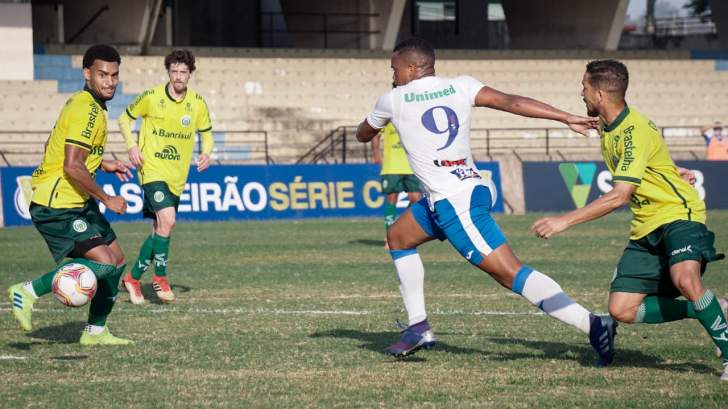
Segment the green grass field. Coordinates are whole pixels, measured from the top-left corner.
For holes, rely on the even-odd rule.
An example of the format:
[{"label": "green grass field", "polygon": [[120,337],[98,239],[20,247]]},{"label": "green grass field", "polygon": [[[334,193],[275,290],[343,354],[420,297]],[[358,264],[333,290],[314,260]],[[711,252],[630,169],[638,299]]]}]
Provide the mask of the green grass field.
[{"label": "green grass field", "polygon": [[[379,219],[224,223],[179,223],[172,240],[170,276],[179,300],[174,306],[157,303],[146,275],[144,293],[151,302],[143,306],[132,306],[123,292],[108,323],[115,334],[137,340],[135,347],[83,348],[78,343],[87,308],[69,309],[48,295],[36,303],[33,332],[23,334],[11,316],[7,297],[0,304],[0,407],[92,407],[119,408],[175,407],[285,408],[312,407],[422,407],[649,408],[679,407],[728,408],[728,385],[719,383],[720,365],[708,336],[696,321],[619,327],[615,364],[605,369],[593,366],[594,355],[584,335],[548,317],[465,262],[445,243],[428,243],[419,250],[425,264],[427,307],[439,343],[436,348],[399,361],[384,355],[381,351],[399,337],[393,323],[396,318],[405,319],[392,262],[382,247],[383,229]],[[532,237],[526,230],[536,216],[500,216],[498,220],[521,259],[556,279],[577,301],[598,312],[606,312],[607,290],[615,264],[627,239],[628,215],[622,212],[545,242]],[[18,281],[30,279],[53,268],[51,258],[40,236],[31,228],[0,230],[0,286],[4,289]],[[150,226],[142,224],[119,224],[114,227],[129,258],[133,259]],[[705,282],[718,294],[728,294],[728,263],[720,262],[709,268]],[[718,234],[717,248],[724,253],[728,247],[728,212],[711,212],[709,227]]]}]

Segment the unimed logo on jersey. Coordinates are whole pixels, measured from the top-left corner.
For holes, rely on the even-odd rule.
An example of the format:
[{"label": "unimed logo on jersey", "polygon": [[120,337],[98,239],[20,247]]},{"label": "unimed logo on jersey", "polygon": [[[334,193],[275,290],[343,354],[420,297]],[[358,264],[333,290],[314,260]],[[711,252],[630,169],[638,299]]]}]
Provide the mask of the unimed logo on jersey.
[{"label": "unimed logo on jersey", "polygon": [[563,179],[576,207],[580,208],[585,205],[589,195],[596,170],[596,164],[592,163],[561,163],[559,166],[559,171]]},{"label": "unimed logo on jersey", "polygon": [[156,152],[155,155],[156,158],[170,160],[180,160],[181,156],[175,147],[170,145],[165,145],[161,152]]}]

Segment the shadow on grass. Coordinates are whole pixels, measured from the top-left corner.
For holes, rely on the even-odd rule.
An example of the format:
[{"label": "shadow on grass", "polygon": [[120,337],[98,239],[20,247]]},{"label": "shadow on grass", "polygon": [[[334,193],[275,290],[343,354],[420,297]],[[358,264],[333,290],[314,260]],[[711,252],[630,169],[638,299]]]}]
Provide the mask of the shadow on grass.
[{"label": "shadow on grass", "polygon": [[25,335],[30,338],[42,339],[46,341],[37,341],[8,343],[10,347],[20,350],[30,350],[35,345],[62,344],[67,344],[78,343],[80,339],[81,333],[85,326],[85,322],[76,321],[78,322],[69,322],[62,324],[44,327],[39,328]]},{"label": "shadow on grass", "polygon": [[348,241],[348,244],[359,244],[363,245],[380,247],[384,248],[384,240],[362,239],[355,239],[357,240],[352,240]]},{"label": "shadow on grass", "polygon": [[[151,283],[147,283],[142,285],[142,294],[147,301],[152,304],[163,305],[161,304],[165,304],[157,297],[155,292]],[[171,289],[175,294],[186,293],[191,291],[191,287],[183,285],[175,284],[171,284]]]},{"label": "shadow on grass", "polygon": [[57,356],[51,357],[51,359],[59,361],[78,361],[87,359],[90,356],[86,355],[63,355],[61,356]]},{"label": "shadow on grass", "polygon": [[[346,329],[337,329],[333,330],[314,333],[309,336],[312,338],[328,338],[351,339],[361,341],[359,348],[366,349],[375,352],[385,354],[384,349],[391,344],[396,343],[400,335],[395,332],[368,332]],[[437,352],[444,352],[456,354],[483,354],[483,352],[475,349],[454,346],[438,340],[434,348]],[[419,356],[411,356],[401,359],[410,362],[423,362],[427,360]],[[416,354],[422,354],[422,350]]]},{"label": "shadow on grass", "polygon": [[[502,345],[518,345],[543,352],[543,355],[525,352],[482,351],[477,349],[454,346],[445,342],[440,338],[432,351],[440,353],[465,354],[475,354],[482,355],[485,359],[503,362],[522,359],[537,359],[575,361],[584,366],[594,366],[597,358],[596,354],[586,340],[583,344],[528,340],[515,338],[487,337],[486,341]],[[635,350],[618,348],[614,362],[609,366],[618,367],[633,367],[650,368],[676,372],[692,372],[709,374],[716,373],[715,368],[699,363],[674,363],[666,362],[661,358]],[[311,334],[310,338],[328,338],[349,339],[360,341],[360,348],[384,354],[384,350],[388,345],[397,341],[398,334],[394,332],[370,332],[348,329],[336,329]],[[423,351],[419,351],[416,356],[407,357],[400,360],[410,362],[427,362],[423,357]],[[448,335],[440,332],[439,336]]]},{"label": "shadow on grass", "polygon": [[[586,342],[582,345],[511,338],[488,337],[487,340],[494,343],[504,345],[510,344],[523,346],[543,351],[546,359],[574,360],[574,355],[577,355],[576,360],[584,366],[594,366],[596,359],[596,354]],[[617,347],[614,361],[609,367],[633,367],[657,369],[678,372],[717,373],[715,369],[700,363],[685,362],[681,363],[666,363],[662,358],[636,350]]]}]

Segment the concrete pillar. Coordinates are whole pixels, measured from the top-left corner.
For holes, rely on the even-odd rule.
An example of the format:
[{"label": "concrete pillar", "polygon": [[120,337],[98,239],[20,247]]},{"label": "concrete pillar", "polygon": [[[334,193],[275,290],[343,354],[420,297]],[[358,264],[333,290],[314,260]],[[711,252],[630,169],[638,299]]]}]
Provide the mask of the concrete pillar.
[{"label": "concrete pillar", "polygon": [[513,48],[520,49],[564,49],[568,48],[587,49],[616,49],[623,25],[628,0],[597,0],[583,1],[561,0],[503,0],[502,4],[505,13]]},{"label": "concrete pillar", "polygon": [[32,9],[30,3],[19,4],[15,3],[0,3],[0,46],[0,57],[3,67],[0,71],[0,79],[11,80],[33,80],[33,41],[32,18]]},{"label": "concrete pillar", "polygon": [[709,0],[712,14],[712,18],[716,26],[721,49],[724,50],[728,50],[728,1],[724,0]]}]

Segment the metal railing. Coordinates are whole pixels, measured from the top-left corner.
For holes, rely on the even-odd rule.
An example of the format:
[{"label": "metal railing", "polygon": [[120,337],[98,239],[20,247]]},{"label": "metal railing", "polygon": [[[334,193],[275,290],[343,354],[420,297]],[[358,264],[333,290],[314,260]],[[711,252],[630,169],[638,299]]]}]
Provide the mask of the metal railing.
[{"label": "metal railing", "polygon": [[[291,44],[277,44],[277,34],[308,34],[322,37],[323,43],[323,48],[329,48],[330,42],[329,35],[353,35],[357,42],[357,48],[361,48],[361,38],[380,33],[380,30],[369,30],[361,29],[362,21],[370,18],[379,17],[378,13],[312,13],[302,12],[298,13],[276,12],[260,12],[260,20],[261,46],[269,47],[286,46],[295,46]],[[305,28],[295,28],[300,26]]]},{"label": "metal railing", "polygon": [[[240,131],[227,131],[215,133],[215,135],[224,134],[223,138],[218,137],[215,146],[212,157],[214,162],[218,164],[248,163],[252,164],[256,163],[269,164],[274,163],[269,151],[268,132],[263,130],[242,130]],[[45,150],[45,141],[50,133],[46,131],[0,131],[0,166],[38,165]],[[115,159],[127,159],[127,149],[120,132],[112,130],[109,134],[104,153]],[[194,153],[198,155],[201,150],[201,141],[195,144]]]},{"label": "metal railing", "polygon": [[347,163],[347,161],[362,162],[360,161],[369,162],[369,149],[367,145],[358,142],[355,138],[357,126],[340,126],[330,132],[308,151],[297,160],[295,164],[306,163]]},{"label": "metal railing", "polygon": [[[513,155],[520,160],[524,154],[534,154],[548,157],[551,160],[568,160],[566,155],[577,153],[600,155],[600,139],[596,133],[590,137],[585,137],[566,128],[472,128],[470,136],[473,155],[480,160],[493,160],[494,155]],[[356,126],[341,126],[330,132],[308,151],[298,159],[295,163],[369,163],[371,158],[370,145],[359,143],[355,138]],[[686,152],[694,159],[700,159],[705,148],[699,127],[680,126],[660,127],[661,132],[670,148]],[[686,142],[685,138],[691,138],[691,142]]]}]

